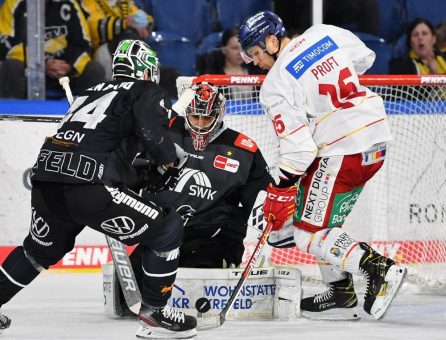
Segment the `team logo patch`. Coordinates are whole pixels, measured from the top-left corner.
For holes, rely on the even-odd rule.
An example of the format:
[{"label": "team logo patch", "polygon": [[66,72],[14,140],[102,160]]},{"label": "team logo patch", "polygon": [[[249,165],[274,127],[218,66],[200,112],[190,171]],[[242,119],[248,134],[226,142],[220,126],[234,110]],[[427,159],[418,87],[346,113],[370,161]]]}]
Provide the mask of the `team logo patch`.
[{"label": "team logo patch", "polygon": [[257,144],[251,139],[248,137],[240,133],[234,143],[235,145],[239,147],[247,150],[252,152],[256,152],[258,148]]},{"label": "team logo patch", "polygon": [[239,161],[220,155],[217,155],[214,160],[214,167],[218,169],[219,169],[233,173],[237,173],[239,166]]}]

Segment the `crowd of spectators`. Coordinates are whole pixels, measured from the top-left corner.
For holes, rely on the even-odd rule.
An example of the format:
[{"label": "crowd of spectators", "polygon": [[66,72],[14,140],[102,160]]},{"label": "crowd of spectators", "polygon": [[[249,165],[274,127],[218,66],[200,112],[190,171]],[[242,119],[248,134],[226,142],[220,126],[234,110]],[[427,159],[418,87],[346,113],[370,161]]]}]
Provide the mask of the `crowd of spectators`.
[{"label": "crowd of spectators", "polygon": [[[102,79],[107,80],[111,79],[111,55],[121,39],[140,39],[149,41],[153,31],[161,28],[152,15],[144,0],[129,1],[113,0],[80,0],[64,1],[46,0],[45,31],[46,89],[48,97],[63,96],[56,79],[65,76],[70,76],[73,93]],[[406,39],[406,44],[402,44],[399,53],[393,53],[393,59],[386,61],[389,74],[446,74],[446,20],[435,27],[430,21],[424,18],[418,18],[407,24],[407,30],[399,33],[400,40]],[[4,0],[0,8],[0,79],[9,79],[0,83],[0,98],[26,98],[26,0]],[[176,96],[175,79],[181,75],[190,76],[202,74],[259,74],[264,72],[256,67],[245,65],[239,55],[240,49],[237,39],[238,26],[223,27],[219,23],[214,30],[219,30],[221,38],[212,46],[196,55],[195,64],[191,74],[180,74],[176,65],[162,65],[161,74],[161,86],[167,90],[172,98]],[[378,36],[380,32],[380,13],[377,0],[348,0],[344,1],[324,0],[323,19],[325,23],[337,25],[355,31]],[[259,2],[272,5],[264,9],[274,9],[283,19],[293,35],[299,34],[311,25],[311,2],[303,0],[276,0]],[[198,48],[203,38],[191,42]],[[175,48],[170,52],[175,54]]]}]

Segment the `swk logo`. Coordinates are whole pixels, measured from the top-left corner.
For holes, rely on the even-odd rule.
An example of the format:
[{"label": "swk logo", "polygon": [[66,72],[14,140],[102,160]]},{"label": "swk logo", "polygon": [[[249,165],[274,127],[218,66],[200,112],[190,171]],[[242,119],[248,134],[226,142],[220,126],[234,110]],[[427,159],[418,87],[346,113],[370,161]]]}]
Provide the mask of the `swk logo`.
[{"label": "swk logo", "polygon": [[39,238],[43,238],[47,236],[50,230],[50,227],[41,217],[37,215],[36,211],[32,207],[32,219],[30,231],[35,237]]},{"label": "swk logo", "polygon": [[188,183],[192,182],[189,186],[189,190],[188,194],[191,196],[197,197],[209,200],[214,200],[214,195],[218,192],[212,190],[212,185],[208,177],[204,172],[197,170],[189,168],[185,168],[181,173],[178,181],[173,191],[178,192],[182,192]]},{"label": "swk logo", "polygon": [[123,235],[131,233],[134,229],[135,225],[134,221],[130,218],[126,216],[120,216],[105,221],[101,223],[101,228],[106,231],[115,234],[119,234]]}]

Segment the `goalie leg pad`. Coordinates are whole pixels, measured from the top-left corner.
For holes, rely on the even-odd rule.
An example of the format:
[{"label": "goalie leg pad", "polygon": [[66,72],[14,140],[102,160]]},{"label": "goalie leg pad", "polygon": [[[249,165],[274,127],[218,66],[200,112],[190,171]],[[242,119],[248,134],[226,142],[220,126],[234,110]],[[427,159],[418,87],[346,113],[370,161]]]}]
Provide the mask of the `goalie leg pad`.
[{"label": "goalie leg pad", "polygon": [[[277,277],[276,282],[276,289],[273,302],[273,314],[275,319],[284,320],[294,320],[300,318],[301,313],[300,308],[300,304],[302,296],[301,277],[301,273],[298,269],[284,268],[276,268],[278,272],[274,273]],[[285,276],[280,274],[288,274]]]}]

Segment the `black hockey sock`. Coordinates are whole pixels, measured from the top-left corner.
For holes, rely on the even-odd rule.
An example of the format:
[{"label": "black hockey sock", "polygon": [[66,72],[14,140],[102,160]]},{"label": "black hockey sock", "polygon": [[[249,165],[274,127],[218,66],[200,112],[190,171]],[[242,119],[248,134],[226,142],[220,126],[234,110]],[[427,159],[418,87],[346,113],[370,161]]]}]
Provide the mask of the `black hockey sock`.
[{"label": "black hockey sock", "polygon": [[38,276],[39,272],[30,262],[25,255],[23,247],[19,246],[14,249],[7,257],[0,268],[0,306],[6,303],[22,289],[26,286]]},{"label": "black hockey sock", "polygon": [[170,252],[155,252],[147,247],[145,247],[143,257],[143,263],[142,268],[144,273],[142,295],[142,299],[145,304],[155,307],[161,307],[165,305],[170,297],[175,279],[179,261],[179,249],[173,250]]}]

